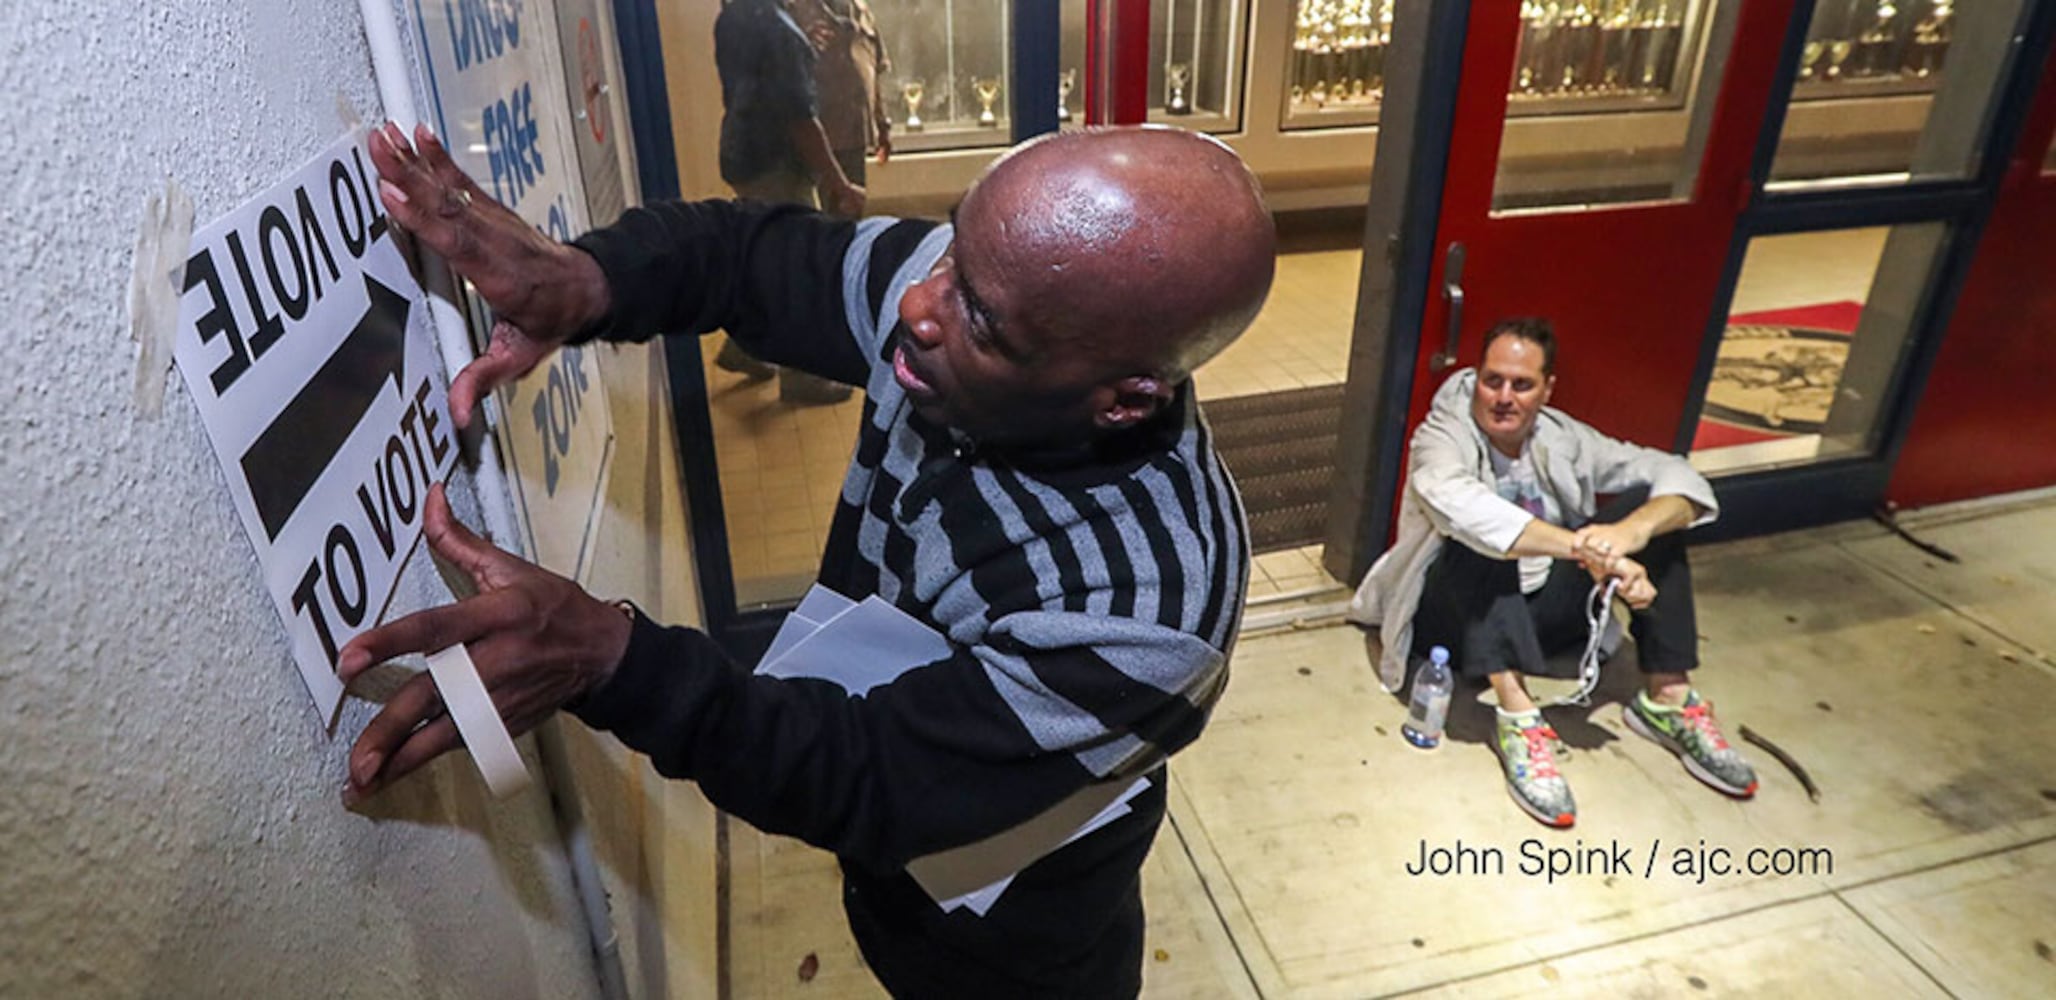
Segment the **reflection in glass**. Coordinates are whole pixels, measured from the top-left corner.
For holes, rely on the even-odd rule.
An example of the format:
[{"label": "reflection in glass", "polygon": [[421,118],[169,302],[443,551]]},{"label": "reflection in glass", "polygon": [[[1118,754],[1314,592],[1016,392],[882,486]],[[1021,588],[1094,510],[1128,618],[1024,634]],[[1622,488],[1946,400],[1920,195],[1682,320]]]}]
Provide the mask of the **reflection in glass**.
[{"label": "reflection in glass", "polygon": [[1870,185],[1965,177],[1975,172],[1998,83],[2011,61],[2013,40],[2022,16],[2023,0],[1992,0],[1961,6],[1951,0],[1827,0],[1814,6],[1771,174],[1772,189],[1800,184]]},{"label": "reflection in glass", "polygon": [[1695,467],[1713,476],[1875,454],[1890,400],[1946,228],[1941,222],[1757,237],[1750,244],[1717,351],[1689,457]]}]

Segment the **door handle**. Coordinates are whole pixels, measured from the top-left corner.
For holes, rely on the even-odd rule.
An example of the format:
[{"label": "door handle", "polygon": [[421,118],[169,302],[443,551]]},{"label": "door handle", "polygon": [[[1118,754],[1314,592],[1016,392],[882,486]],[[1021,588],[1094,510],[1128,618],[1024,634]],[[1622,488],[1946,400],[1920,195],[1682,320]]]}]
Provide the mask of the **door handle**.
[{"label": "door handle", "polygon": [[1442,294],[1448,306],[1447,325],[1443,349],[1430,357],[1430,372],[1440,373],[1456,366],[1465,295],[1462,283],[1466,247],[1460,242],[1454,242],[1449,247],[1446,254]]}]

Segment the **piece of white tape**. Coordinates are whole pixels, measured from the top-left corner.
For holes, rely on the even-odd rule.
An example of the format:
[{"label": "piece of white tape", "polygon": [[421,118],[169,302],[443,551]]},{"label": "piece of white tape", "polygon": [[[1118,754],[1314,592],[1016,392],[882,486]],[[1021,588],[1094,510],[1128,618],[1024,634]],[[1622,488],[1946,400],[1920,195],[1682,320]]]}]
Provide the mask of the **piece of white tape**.
[{"label": "piece of white tape", "polygon": [[137,347],[133,392],[136,409],[147,418],[154,418],[161,413],[179,315],[185,265],[189,256],[194,210],[191,200],[174,182],[167,181],[165,193],[149,197],[139,225],[127,303],[131,336]]},{"label": "piece of white tape", "polygon": [[465,647],[458,645],[427,655],[426,662],[446,708],[483,776],[490,792],[497,798],[505,798],[527,787],[530,777],[510,735],[491,700]]},{"label": "piece of white tape", "polygon": [[345,130],[353,133],[357,132],[362,128],[363,122],[353,103],[345,93],[339,91],[335,94],[336,108],[339,120]]}]

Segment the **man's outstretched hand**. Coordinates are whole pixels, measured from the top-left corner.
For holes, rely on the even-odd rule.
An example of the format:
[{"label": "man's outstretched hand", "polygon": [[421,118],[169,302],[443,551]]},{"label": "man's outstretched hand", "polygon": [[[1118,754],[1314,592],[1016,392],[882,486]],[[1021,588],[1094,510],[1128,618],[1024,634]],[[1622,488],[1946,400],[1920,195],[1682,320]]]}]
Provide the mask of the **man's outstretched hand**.
[{"label": "man's outstretched hand", "polygon": [[412,145],[399,127],[389,122],[373,132],[368,146],[379,173],[381,198],[391,218],[470,281],[498,318],[487,351],[453,378],[448,396],[453,419],[464,428],[478,400],[495,388],[527,373],[571,336],[606,315],[611,301],[603,273],[590,255],[545,236],[512,211],[489,196],[456,165],[438,139],[424,125],[417,127]]},{"label": "man's outstretched hand", "polygon": [[[496,548],[454,519],[440,484],[426,496],[424,529],[433,551],[471,576],[479,593],[461,602],[412,614],[356,636],[339,653],[338,673],[345,686],[376,663],[409,653],[427,653],[464,643],[508,730],[517,736],[538,725],[569,700],[605,682],[620,663],[629,642],[631,622],[618,607],[589,596],[574,583]],[[425,672],[400,687],[360,735],[351,752],[344,802],[350,805],[459,745],[459,736],[430,676]]]}]

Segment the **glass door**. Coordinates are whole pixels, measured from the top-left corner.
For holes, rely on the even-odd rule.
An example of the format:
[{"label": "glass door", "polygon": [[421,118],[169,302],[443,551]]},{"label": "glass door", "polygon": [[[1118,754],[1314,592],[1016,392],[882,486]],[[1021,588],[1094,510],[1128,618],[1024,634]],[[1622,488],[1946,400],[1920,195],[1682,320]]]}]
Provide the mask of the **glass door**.
[{"label": "glass door", "polygon": [[2024,112],[2028,73],[2021,72],[2036,6],[2020,0],[1965,4],[1864,0],[1799,5],[1786,36],[1781,72],[1738,225],[1718,309],[1707,324],[1693,396],[1675,443],[1722,491],[1726,533],[1762,531],[1866,515],[1882,501],[1890,465],[1934,358]]},{"label": "glass door", "polygon": [[[1717,5],[1698,38],[1678,40],[1706,54],[1671,126],[1638,152],[1642,164],[1632,172],[1608,171],[1602,158],[1581,158],[1575,131],[1536,132],[1514,114],[1524,102],[1511,96],[1534,84],[1532,64],[1584,66],[1563,53],[1535,55],[1536,36],[1518,1],[1470,4],[1428,287],[1408,404],[1409,426],[1424,416],[1434,392],[1453,371],[1476,363],[1484,330],[1507,316],[1541,316],[1554,323],[1561,346],[1555,404],[1611,434],[1661,447],[1670,444],[1693,379],[1703,318],[1716,302],[1736,215],[1735,194],[1745,183],[1789,6],[1772,0]],[[1535,155],[1534,146],[1552,143],[1564,149],[1558,157]],[[1554,69],[1549,81],[1560,86],[1563,69]]]},{"label": "glass door", "polygon": [[[2009,143],[2021,119],[2019,65],[2033,7],[2017,0],[1943,11],[1878,4],[1820,3],[1760,0],[1716,4],[1676,40],[1675,50],[1699,55],[1673,107],[1575,120],[1524,118],[1525,88],[1607,80],[1602,46],[1557,35],[1585,19],[1550,15],[1548,6],[1504,0],[1419,9],[1423,68],[1388,74],[1367,242],[1385,242],[1385,260],[1367,260],[1349,394],[1368,402],[1343,439],[1371,456],[1333,487],[1354,514],[1330,520],[1330,545],[1355,543],[1328,565],[1354,579],[1385,544],[1402,478],[1404,440],[1449,372],[1476,363],[1484,330],[1506,316],[1547,316],[1561,341],[1554,404],[1616,437],[1690,454],[1723,496],[1722,532],[1749,533],[1864,515],[1877,504],[1939,324],[1997,177],[1994,143]],[[1831,78],[1799,79],[1812,45],[1833,48],[1848,33],[1851,52]],[[1918,28],[1925,18],[1943,20],[1947,46]],[[1885,50],[1902,17],[1913,19],[1900,49]],[[1399,2],[1395,34],[1403,34],[1412,5]]]}]

